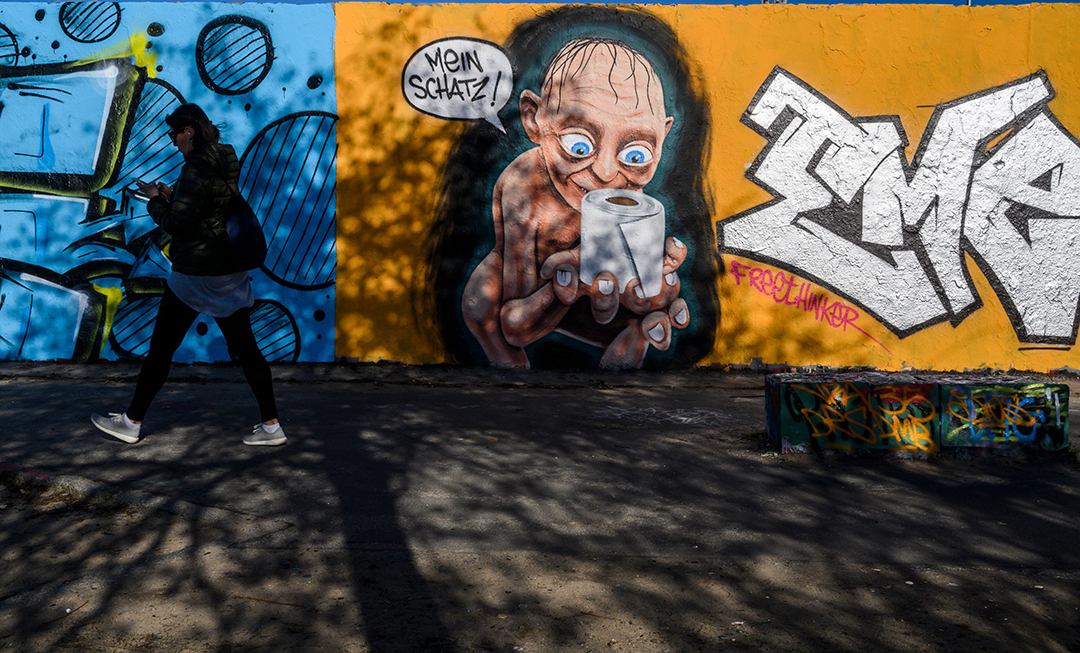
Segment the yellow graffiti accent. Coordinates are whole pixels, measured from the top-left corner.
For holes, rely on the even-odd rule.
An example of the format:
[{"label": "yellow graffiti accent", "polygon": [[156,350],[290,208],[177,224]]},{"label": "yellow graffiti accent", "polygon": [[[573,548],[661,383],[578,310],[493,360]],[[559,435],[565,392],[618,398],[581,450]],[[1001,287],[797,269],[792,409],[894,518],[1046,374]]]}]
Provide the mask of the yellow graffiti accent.
[{"label": "yellow graffiti accent", "polygon": [[[820,400],[819,410],[804,408],[800,410],[808,424],[813,438],[820,439],[835,436],[872,445],[883,445],[893,450],[932,453],[937,450],[932,431],[936,410],[921,388],[909,386],[882,386],[865,390],[852,383],[832,384],[821,383],[811,386],[793,385],[791,389],[804,391]],[[822,447],[852,450],[853,446],[837,442],[821,442]],[[871,398],[877,399],[878,407],[871,409]]]},{"label": "yellow graffiti accent", "polygon": [[151,78],[156,78],[157,54],[149,48],[149,38],[144,32],[131,33],[127,43],[119,43],[88,56],[73,63],[75,66],[104,60],[131,57],[137,67],[145,68],[147,76]]},{"label": "yellow graffiti accent", "polygon": [[838,434],[853,440],[860,440],[869,444],[876,444],[876,438],[868,439],[864,434],[869,431],[866,395],[851,383],[837,384],[820,383],[813,386],[792,385],[793,389],[803,391],[820,399],[821,413],[805,407],[801,411],[811,427],[813,437],[820,438]]},{"label": "yellow graffiti accent", "polygon": [[876,387],[873,394],[879,401],[879,422],[884,440],[895,440],[896,448],[932,452],[936,450],[932,432],[932,425],[936,417],[936,409],[933,402],[925,396],[922,388],[905,385]]},{"label": "yellow graffiti accent", "polygon": [[123,297],[123,291],[117,287],[108,287],[92,284],[94,290],[106,297],[105,320],[102,337],[101,354],[105,353],[106,344],[109,336],[118,307]]}]

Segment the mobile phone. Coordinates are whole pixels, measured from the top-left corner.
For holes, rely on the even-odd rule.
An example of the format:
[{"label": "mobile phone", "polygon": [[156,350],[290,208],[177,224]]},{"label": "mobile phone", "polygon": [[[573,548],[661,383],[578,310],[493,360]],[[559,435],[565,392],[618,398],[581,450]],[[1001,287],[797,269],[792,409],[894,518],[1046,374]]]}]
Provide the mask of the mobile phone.
[{"label": "mobile phone", "polygon": [[132,195],[135,199],[146,202],[149,201],[150,198],[141,192],[140,185],[150,185],[140,180],[134,180],[135,187],[132,191]]}]

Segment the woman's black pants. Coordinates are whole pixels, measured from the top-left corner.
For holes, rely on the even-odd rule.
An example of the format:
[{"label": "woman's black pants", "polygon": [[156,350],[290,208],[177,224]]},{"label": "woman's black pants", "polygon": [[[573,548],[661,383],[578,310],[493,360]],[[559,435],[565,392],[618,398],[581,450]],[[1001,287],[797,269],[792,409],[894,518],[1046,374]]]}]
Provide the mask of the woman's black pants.
[{"label": "woman's black pants", "polygon": [[[142,366],[133,397],[126,414],[132,421],[142,421],[153,399],[163,386],[169,374],[173,357],[199,313],[182,302],[171,289],[166,288],[158,312],[147,357]],[[250,323],[250,308],[243,308],[227,317],[215,319],[226,340],[230,351],[238,360],[258,403],[263,423],[277,417],[271,370],[257,345]]]}]

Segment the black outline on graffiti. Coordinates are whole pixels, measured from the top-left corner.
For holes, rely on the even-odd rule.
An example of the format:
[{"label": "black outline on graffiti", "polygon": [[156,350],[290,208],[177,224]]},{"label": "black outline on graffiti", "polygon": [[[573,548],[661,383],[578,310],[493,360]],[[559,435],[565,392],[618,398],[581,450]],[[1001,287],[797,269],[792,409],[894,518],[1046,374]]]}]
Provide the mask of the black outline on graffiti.
[{"label": "black outline on graffiti", "polygon": [[[900,138],[899,157],[906,184],[913,180],[944,112],[964,103],[1039,79],[1047,88],[1048,96],[977,144],[966,187],[962,216],[965,220],[973,177],[979,168],[1036,116],[1044,114],[1080,148],[1080,140],[1063,127],[1046,106],[1056,95],[1045,71],[1039,70],[1031,75],[936,105],[910,163],[905,154],[909,141],[898,116],[853,117],[829,98],[787,70],[776,66],[759,87],[739,121],[768,141],[747,169],[745,177],[772,195],[772,199],[715,223],[719,253],[740,256],[768,264],[814,282],[859,307],[901,339],[939,323],[950,322],[954,327],[985,305],[977,291],[968,266],[961,264],[960,269],[974,301],[958,311],[951,309],[942,283],[919,236],[924,222],[939,200],[934,197],[926,211],[915,220],[913,227],[904,219],[904,241],[902,246],[882,246],[853,240],[824,224],[834,234],[895,267],[890,251],[913,251],[942,305],[944,314],[923,321],[908,329],[896,329],[856,297],[851,297],[829,282],[790,263],[756,252],[724,245],[722,225],[783,202],[786,198],[757,177],[756,172],[768,157],[779,138],[798,113],[786,106],[766,129],[752,121],[751,114],[778,75],[784,75],[856,126],[877,122],[893,122]],[[991,284],[1021,341],[1030,343],[1074,345],[1080,325],[1080,308],[1075,314],[1071,337],[1030,337],[1025,334],[1019,311],[993,271],[964,234],[962,221],[957,252],[963,264],[964,253],[969,254]],[[833,196],[833,204],[822,210],[842,213],[856,208],[861,211],[861,189],[850,204],[843,201],[813,170],[832,142],[827,140],[810,160],[806,171]],[[796,217],[811,217],[805,213]]]},{"label": "black outline on graffiti", "polygon": [[[122,8],[118,2],[65,2],[59,10],[58,21],[63,32],[72,40],[82,43],[96,43],[106,40],[115,33],[122,21]],[[110,27],[107,23],[102,33],[100,27],[103,22],[107,22],[110,18],[106,12],[110,9],[115,11],[114,19]],[[88,28],[87,32],[91,32],[91,37],[87,38],[86,33],[81,33],[83,28]],[[80,12],[79,15],[73,15],[69,12]],[[77,21],[79,25],[72,25]]]},{"label": "black outline on graffiti", "polygon": [[[244,15],[235,14],[217,18],[213,20],[204,27],[197,40],[195,54],[196,64],[200,77],[207,88],[221,95],[232,96],[243,95],[258,87],[267,76],[272,66],[274,59],[274,47],[269,30],[262,22]],[[226,88],[217,80],[211,78],[210,73],[206,68],[205,54],[207,37],[215,30],[230,24],[240,25],[251,29],[261,34],[266,50],[259,74],[255,80],[237,89]],[[227,61],[232,55],[226,47],[224,57]],[[249,55],[239,63],[245,62],[252,55]]]},{"label": "black outline on graffiti", "polygon": [[[402,68],[401,81],[402,96],[411,108],[422,114],[447,120],[468,121],[484,121],[485,117],[452,117],[430,112],[413,104],[406,90],[406,73],[412,61],[424,50],[435,44],[447,41],[471,41],[500,50],[509,61],[509,53],[502,47],[492,42],[472,37],[447,37],[429,42],[413,52]],[[497,78],[493,87],[491,103],[496,105],[497,101],[498,84],[502,78]],[[476,96],[469,101],[477,101]]]}]

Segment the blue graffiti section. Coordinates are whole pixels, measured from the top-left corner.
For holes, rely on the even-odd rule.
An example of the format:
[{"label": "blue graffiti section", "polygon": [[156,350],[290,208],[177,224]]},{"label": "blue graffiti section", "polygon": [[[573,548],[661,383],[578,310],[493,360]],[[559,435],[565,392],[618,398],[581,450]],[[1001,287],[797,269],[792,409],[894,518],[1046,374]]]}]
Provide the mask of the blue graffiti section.
[{"label": "blue graffiti section", "polygon": [[61,64],[34,65],[24,72],[19,66],[0,70],[0,185],[63,194],[90,194],[106,184],[112,172],[113,154],[126,126],[129,110],[127,99],[135,96],[142,74],[126,60],[89,62],[83,65]]},{"label": "blue graffiti section", "polygon": [[[7,78],[0,92],[0,150],[11,153],[4,161],[5,173],[49,173],[92,174],[97,159],[104,126],[101,119],[108,109],[115,87],[116,68],[64,75],[42,75]],[[65,136],[59,153],[54,149],[53,140]]]},{"label": "blue graffiti section", "polygon": [[21,253],[24,260],[55,273],[60,274],[77,266],[82,262],[80,256],[72,245],[88,235],[89,231],[83,223],[90,212],[89,201],[81,198],[53,197],[27,193],[0,193],[0,252]]},{"label": "blue graffiti section", "polygon": [[[16,273],[0,270],[0,309],[4,310],[6,319],[0,322],[0,345],[22,358],[33,359],[48,357],[55,351],[77,352],[81,328],[87,316],[91,298],[88,294],[66,288],[28,273]],[[30,338],[32,327],[43,324],[50,325],[46,333],[33,332],[34,337]]]},{"label": "blue graffiti section", "polygon": [[942,424],[942,441],[946,446],[989,446],[1016,443],[1027,446],[1040,446],[1046,449],[1057,449],[1064,440],[1068,424],[1067,389],[1063,394],[1059,385],[1029,384],[1024,386],[994,385],[975,387],[960,385],[951,385],[942,388],[943,415]]},{"label": "blue graffiti section", "polygon": [[[0,359],[139,359],[145,356],[158,305],[170,271],[169,238],[147,215],[145,201],[135,193],[135,180],[175,184],[184,160],[167,135],[164,117],[185,101],[199,103],[222,131],[222,139],[243,153],[241,189],[259,214],[272,252],[264,267],[251,273],[258,302],[252,312],[253,330],[270,361],[333,360],[335,271],[336,103],[333,93],[333,13],[331,5],[136,3],[0,3]],[[177,354],[177,361],[227,361],[231,356],[212,319],[200,319]]]}]

